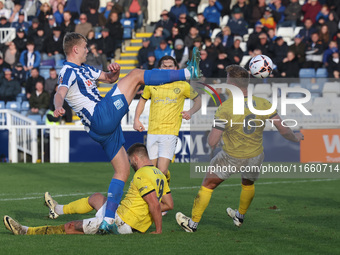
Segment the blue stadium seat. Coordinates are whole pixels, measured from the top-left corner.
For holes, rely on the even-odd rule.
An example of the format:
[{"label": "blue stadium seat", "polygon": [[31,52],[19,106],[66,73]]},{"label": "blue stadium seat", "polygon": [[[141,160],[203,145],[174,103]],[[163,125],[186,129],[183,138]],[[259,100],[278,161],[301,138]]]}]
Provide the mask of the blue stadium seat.
[{"label": "blue stadium seat", "polygon": [[16,101],[21,103],[22,102],[27,100],[26,97],[26,95],[22,93],[21,93],[17,95],[16,100]]},{"label": "blue stadium seat", "polygon": [[61,59],[56,62],[56,67],[62,67],[64,63],[65,59]]},{"label": "blue stadium seat", "polygon": [[310,68],[304,68],[300,69],[299,73],[299,77],[302,78],[312,78],[316,77],[315,70],[316,69]]},{"label": "blue stadium seat", "polygon": [[325,84],[327,81],[328,83],[328,78],[316,78],[316,83],[324,85],[322,84]]},{"label": "blue stadium seat", "polygon": [[41,125],[44,124],[42,121],[41,115],[39,114],[33,114],[31,115],[26,116],[28,117],[28,118],[37,122],[37,125]]},{"label": "blue stadium seat", "polygon": [[124,30],[123,35],[123,39],[131,39],[132,37],[132,33],[134,29],[135,25],[134,23],[136,19],[135,18],[131,18],[129,19],[121,19],[120,21],[123,26]]},{"label": "blue stadium seat", "polygon": [[49,78],[50,74],[49,76],[49,70],[50,68],[41,67],[39,72],[41,76],[45,78],[45,79]]},{"label": "blue stadium seat", "polygon": [[21,103],[16,101],[8,101],[6,104],[6,109],[10,109],[15,111],[20,112],[21,108]]},{"label": "blue stadium seat", "polygon": [[4,109],[5,107],[5,102],[4,101],[0,101],[0,109]]},{"label": "blue stadium seat", "polygon": [[328,77],[328,73],[326,68],[318,68],[316,72],[316,77],[319,78],[326,78]]},{"label": "blue stadium seat", "polygon": [[21,110],[24,111],[28,111],[30,108],[29,102],[27,101],[23,101],[21,105]]},{"label": "blue stadium seat", "polygon": [[302,87],[303,88],[304,87],[303,84],[299,83],[291,83],[290,82],[289,87]]},{"label": "blue stadium seat", "polygon": [[323,87],[323,84],[313,83],[311,84],[306,84],[305,88],[309,90],[312,93],[319,93],[321,95]]}]

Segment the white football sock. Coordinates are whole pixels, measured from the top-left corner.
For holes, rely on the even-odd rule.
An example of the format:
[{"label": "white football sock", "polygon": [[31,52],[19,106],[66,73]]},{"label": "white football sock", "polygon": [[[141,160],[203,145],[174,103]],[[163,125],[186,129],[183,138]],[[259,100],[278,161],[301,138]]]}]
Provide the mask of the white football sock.
[{"label": "white football sock", "polygon": [[63,209],[64,205],[58,205],[60,204],[56,205],[54,209],[55,209],[55,212],[59,215],[63,215],[64,214]]}]

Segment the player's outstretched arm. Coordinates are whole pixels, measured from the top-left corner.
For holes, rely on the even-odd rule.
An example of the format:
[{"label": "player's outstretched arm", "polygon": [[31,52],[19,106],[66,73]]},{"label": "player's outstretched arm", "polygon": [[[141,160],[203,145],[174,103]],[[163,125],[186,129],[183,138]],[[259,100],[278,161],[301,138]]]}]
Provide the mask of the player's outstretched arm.
[{"label": "player's outstretched arm", "polygon": [[62,86],[58,88],[57,92],[54,97],[54,107],[55,105],[54,117],[59,117],[64,115],[65,113],[65,111],[63,107],[62,108],[64,101],[65,97],[68,91],[68,88],[64,86]]},{"label": "player's outstretched arm", "polygon": [[277,115],[270,119],[274,124],[276,128],[277,128],[279,132],[284,138],[293,142],[299,142],[302,140],[304,140],[304,137],[302,133],[295,133],[288,127],[286,127],[281,124],[282,122],[282,121],[281,117],[277,114]]},{"label": "player's outstretched arm", "polygon": [[99,77],[98,80],[103,82],[114,83],[119,79],[120,69],[120,65],[116,63],[111,63],[108,67],[109,72],[102,72]]},{"label": "player's outstretched arm", "polygon": [[161,206],[161,210],[162,212],[172,210],[174,206],[174,205],[171,193],[169,193],[163,196],[160,204]]},{"label": "player's outstretched arm", "polygon": [[147,202],[149,209],[149,210],[155,224],[156,230],[156,231],[150,233],[157,234],[161,234],[162,232],[162,220],[161,207],[156,195],[156,193],[157,192],[153,191],[142,198]]},{"label": "player's outstretched arm", "polygon": [[135,111],[135,115],[133,127],[135,130],[141,132],[145,130],[145,128],[141,122],[140,123],[140,119],[139,121],[140,116],[144,110],[145,106],[147,100],[141,97],[139,101]]},{"label": "player's outstretched arm", "polygon": [[191,116],[198,111],[201,107],[201,98],[202,97],[198,96],[193,100],[194,102],[193,106],[190,110],[186,111],[182,111],[181,114],[182,112],[182,118],[187,120],[191,119]]}]

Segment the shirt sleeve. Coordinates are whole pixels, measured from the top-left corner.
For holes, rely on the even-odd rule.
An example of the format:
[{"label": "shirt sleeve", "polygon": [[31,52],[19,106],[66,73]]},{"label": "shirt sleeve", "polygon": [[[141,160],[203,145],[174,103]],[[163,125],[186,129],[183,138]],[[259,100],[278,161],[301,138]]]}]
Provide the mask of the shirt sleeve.
[{"label": "shirt sleeve", "polygon": [[163,196],[167,194],[172,192],[171,191],[169,187],[168,183],[165,179],[164,188],[164,190],[162,196]]},{"label": "shirt sleeve", "polygon": [[64,86],[68,88],[70,88],[76,81],[76,76],[72,69],[68,68],[61,72],[60,73],[58,79],[58,86]]},{"label": "shirt sleeve", "polygon": [[189,98],[193,100],[198,96],[198,93],[192,88],[193,87],[188,84],[190,83],[186,83],[184,91],[184,94],[186,98]]},{"label": "shirt sleeve", "polygon": [[150,90],[150,86],[145,86],[142,94],[141,97],[145,99],[146,100],[150,99],[151,95]]},{"label": "shirt sleeve", "polygon": [[214,123],[213,128],[215,128],[223,131],[224,129],[225,131],[226,124],[227,124],[225,120],[227,119],[226,113],[223,110],[223,104],[219,106],[215,114],[214,119]]},{"label": "shirt sleeve", "polygon": [[92,77],[96,80],[98,79],[102,71],[91,66],[87,65],[86,65],[90,71]]},{"label": "shirt sleeve", "polygon": [[143,197],[152,192],[156,190],[150,181],[147,177],[137,172],[134,176],[133,180],[134,184],[138,190],[138,191],[142,198]]}]

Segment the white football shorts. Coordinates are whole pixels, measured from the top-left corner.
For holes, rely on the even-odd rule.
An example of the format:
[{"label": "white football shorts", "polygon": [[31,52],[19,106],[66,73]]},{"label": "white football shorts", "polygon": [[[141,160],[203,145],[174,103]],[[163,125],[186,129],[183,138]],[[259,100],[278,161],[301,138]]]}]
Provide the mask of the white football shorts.
[{"label": "white football shorts", "polygon": [[[94,218],[84,219],[83,222],[83,230],[85,234],[96,234],[98,231],[100,225],[105,215],[106,205],[106,201],[105,203],[97,212]],[[116,226],[117,224],[119,234],[129,234],[133,233],[133,229],[119,217],[117,213],[116,212],[115,220]]]},{"label": "white football shorts", "polygon": [[166,135],[148,134],[147,137],[147,146],[146,146],[148,151],[149,157],[151,160],[156,159],[161,157],[166,158],[172,160],[173,157],[176,149],[177,141],[177,136],[173,135]]},{"label": "white football shorts", "polygon": [[264,157],[264,153],[263,152],[256,157],[243,159],[233,157],[228,154],[222,149],[210,162],[210,166],[213,166],[214,171],[213,173],[218,176],[219,179],[225,180],[229,178],[233,174],[241,172],[242,179],[247,179],[251,181],[256,181],[259,177],[261,165],[263,161]]}]

